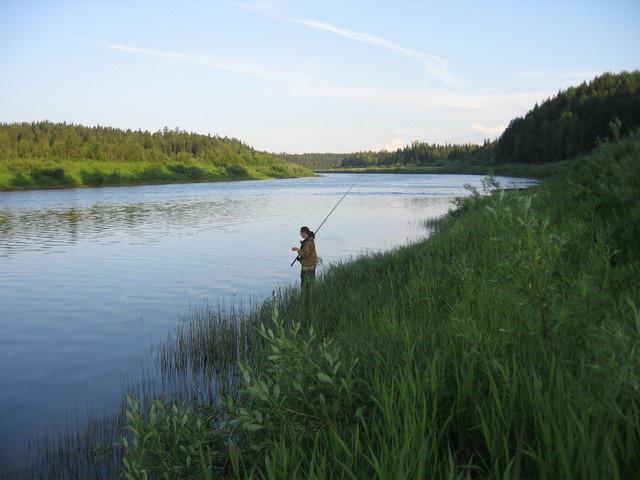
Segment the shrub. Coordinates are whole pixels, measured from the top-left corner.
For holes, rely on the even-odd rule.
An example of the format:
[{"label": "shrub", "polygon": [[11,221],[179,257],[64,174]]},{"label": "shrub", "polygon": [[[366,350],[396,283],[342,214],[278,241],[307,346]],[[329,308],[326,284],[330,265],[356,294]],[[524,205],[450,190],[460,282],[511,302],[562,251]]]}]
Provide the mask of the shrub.
[{"label": "shrub", "polygon": [[125,180],[115,171],[110,173],[106,173],[98,170],[90,171],[86,171],[82,170],[80,173],[81,178],[84,185],[109,185],[121,183]]},{"label": "shrub", "polygon": [[229,165],[225,167],[227,173],[229,177],[236,178],[245,178],[249,177],[249,174],[247,170],[244,166],[240,165]]},{"label": "shrub", "polygon": [[145,416],[139,402],[128,396],[126,412],[128,435],[121,438],[123,449],[123,467],[122,476],[127,480],[166,479],[170,480],[180,478],[208,479],[219,478],[214,468],[215,460],[219,455],[213,448],[213,431],[210,427],[212,419],[196,412],[186,406],[174,403],[166,404],[159,400],[154,400]]},{"label": "shrub", "polygon": [[69,185],[74,183],[72,179],[65,174],[65,170],[61,167],[54,167],[52,168],[31,168],[30,174],[33,180],[36,184],[45,186],[48,185],[54,186],[59,185]]},{"label": "shrub", "polygon": [[207,177],[207,172],[203,169],[194,165],[172,164],[168,166],[169,171],[181,177],[189,179],[203,179]]},{"label": "shrub", "polygon": [[11,186],[15,187],[24,188],[29,188],[35,186],[33,178],[28,177],[23,173],[18,173],[14,175],[11,181]]},{"label": "shrub", "polygon": [[311,326],[305,334],[299,322],[294,322],[288,327],[276,315],[270,326],[260,325],[259,334],[265,342],[267,351],[265,362],[257,369],[244,364],[241,368],[243,385],[238,406],[230,402],[231,422],[242,434],[240,441],[244,447],[256,452],[268,451],[275,441],[285,432],[295,437],[295,442],[302,446],[311,447],[318,432],[326,428],[342,429],[353,423],[362,410],[361,398],[355,373],[357,361],[346,362],[337,343],[329,338],[319,339]]}]

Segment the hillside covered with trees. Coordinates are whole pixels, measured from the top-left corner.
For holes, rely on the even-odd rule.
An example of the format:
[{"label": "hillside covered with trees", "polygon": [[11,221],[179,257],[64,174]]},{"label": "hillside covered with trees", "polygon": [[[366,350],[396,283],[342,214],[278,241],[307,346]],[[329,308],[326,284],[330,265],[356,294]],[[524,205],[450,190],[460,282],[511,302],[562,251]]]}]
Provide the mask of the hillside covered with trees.
[{"label": "hillside covered with trees", "polygon": [[541,164],[561,161],[589,151],[601,141],[628,134],[640,125],[640,70],[616,74],[605,73],[586,83],[561,91],[555,96],[534,107],[525,116],[514,118],[500,137],[494,141],[486,140],[483,145],[466,144],[460,145],[439,145],[419,142],[395,151],[369,151],[352,153],[343,159],[341,167],[440,166],[450,163],[465,164],[501,164],[510,163]]},{"label": "hillside covered with trees", "polygon": [[0,189],[118,184],[132,184],[189,181],[208,181],[257,178],[277,178],[310,175],[310,171],[300,166],[286,162],[267,153],[258,151],[236,139],[184,132],[178,129],[170,130],[166,128],[156,132],[124,130],[106,127],[94,127],[46,122],[0,124]]},{"label": "hillside covered with trees", "polygon": [[496,143],[494,150],[494,157],[497,162],[547,163],[566,159],[580,153],[588,152],[597,145],[600,140],[610,139],[617,134],[627,134],[640,124],[640,70],[616,74],[604,73],[588,83],[584,83],[577,87],[571,87],[530,110],[525,117],[514,118]]}]

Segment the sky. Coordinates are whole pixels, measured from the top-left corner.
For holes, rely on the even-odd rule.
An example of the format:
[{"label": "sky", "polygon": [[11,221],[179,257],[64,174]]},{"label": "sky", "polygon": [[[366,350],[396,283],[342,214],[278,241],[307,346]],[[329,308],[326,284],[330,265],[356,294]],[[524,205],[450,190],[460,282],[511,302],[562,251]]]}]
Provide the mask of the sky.
[{"label": "sky", "polygon": [[565,88],[604,73],[640,68],[640,0],[489,1],[239,1],[70,1],[0,0],[0,122],[49,120],[155,131],[165,127],[238,138],[258,149],[275,152],[345,152],[374,149],[396,149],[417,140],[433,143],[478,143],[498,136],[512,119]]}]

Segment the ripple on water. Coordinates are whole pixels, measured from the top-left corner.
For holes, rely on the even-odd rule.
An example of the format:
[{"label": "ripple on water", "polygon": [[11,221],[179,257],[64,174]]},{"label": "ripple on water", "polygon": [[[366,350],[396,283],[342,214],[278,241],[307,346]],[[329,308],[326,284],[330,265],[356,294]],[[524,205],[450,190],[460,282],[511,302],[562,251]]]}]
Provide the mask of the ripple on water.
[{"label": "ripple on water", "polygon": [[[0,404],[0,446],[19,445],[73,409],[83,408],[89,401],[98,406],[110,404],[118,394],[125,375],[137,372],[154,342],[164,339],[176,316],[204,302],[227,305],[247,305],[268,295],[275,286],[298,282],[298,269],[288,267],[292,259],[290,247],[298,243],[297,229],[302,225],[317,226],[357,176],[344,173],[313,178],[209,184],[192,184],[22,192],[0,192]],[[466,182],[481,188],[481,177],[450,175],[394,175],[364,175],[321,232],[316,243],[325,265],[364,252],[390,248],[426,234],[422,221],[445,214],[456,195],[464,195]]]}]

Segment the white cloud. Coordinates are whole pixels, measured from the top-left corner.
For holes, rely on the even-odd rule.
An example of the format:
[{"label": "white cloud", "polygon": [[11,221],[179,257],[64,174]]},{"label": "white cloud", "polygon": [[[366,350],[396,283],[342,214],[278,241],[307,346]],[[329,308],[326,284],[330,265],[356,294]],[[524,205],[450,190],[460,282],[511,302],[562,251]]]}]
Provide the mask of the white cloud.
[{"label": "white cloud", "polygon": [[365,32],[350,31],[328,23],[313,20],[297,19],[292,19],[293,22],[312,28],[328,32],[359,42],[379,47],[385,49],[397,52],[406,57],[418,60],[422,63],[429,74],[441,80],[450,85],[457,85],[462,84],[460,80],[448,71],[448,62],[443,58],[430,54],[407,48],[385,39]]},{"label": "white cloud", "polygon": [[500,135],[504,131],[506,127],[502,125],[491,127],[476,123],[470,125],[472,129],[481,133],[487,137],[487,138],[492,137],[496,137]]},{"label": "white cloud", "polygon": [[275,69],[256,62],[240,58],[223,57],[221,56],[173,52],[141,48],[117,44],[98,42],[102,46],[109,49],[173,60],[183,61],[203,65],[217,70],[235,73],[280,84],[295,85],[305,85],[315,80],[315,74],[305,71]]},{"label": "white cloud", "polygon": [[[319,78],[316,72],[291,69],[279,69],[246,59],[167,51],[136,47],[113,43],[99,43],[102,47],[130,54],[144,55],[173,61],[186,62],[234,74],[246,76],[271,83],[283,94],[291,97],[327,99],[357,104],[385,106],[388,115],[402,115],[393,121],[409,122],[403,125],[413,131],[396,130],[388,141],[378,143],[375,148],[393,150],[404,146],[414,139],[429,141],[480,141],[484,138],[496,136],[503,130],[503,126],[515,115],[522,115],[536,103],[548,97],[551,92],[534,92],[514,94],[495,94],[464,92],[445,89],[412,89],[378,88],[362,86],[349,86],[331,83]],[[390,120],[382,117],[373,121],[381,125]],[[357,109],[345,108],[345,112],[354,113]],[[465,129],[459,129],[464,125],[470,125]]]},{"label": "white cloud", "polygon": [[478,110],[502,106],[506,104],[531,105],[546,97],[549,93],[505,94],[485,94],[463,93],[440,89],[404,89],[355,87],[329,83],[319,78],[315,72],[298,70],[277,69],[251,60],[205,54],[183,53],[143,48],[112,43],[98,43],[108,49],[178,61],[188,62],[219,70],[238,74],[271,82],[284,89],[287,94],[294,97],[327,98],[364,103],[380,103],[421,108],[441,108]]},{"label": "white cloud", "polygon": [[395,151],[398,149],[402,149],[410,143],[407,139],[406,135],[404,131],[400,129],[396,129],[393,137],[389,141],[381,143],[377,143],[372,149],[377,151],[382,150],[391,151]]},{"label": "white cloud", "polygon": [[279,2],[269,2],[239,2],[233,3],[236,7],[271,18],[276,18],[287,22],[299,24],[307,27],[331,33],[358,42],[367,44],[398,53],[408,58],[418,60],[425,68],[428,74],[452,86],[461,85],[462,81],[449,71],[447,60],[435,55],[402,46],[396,43],[369,33],[349,30],[332,24],[317,20],[293,18],[282,15]]},{"label": "white cloud", "polygon": [[383,103],[414,106],[420,108],[442,108],[479,110],[510,106],[515,107],[530,106],[548,96],[548,92],[538,92],[519,94],[484,94],[462,93],[445,90],[431,89],[386,89],[362,87],[351,87],[336,85],[307,85],[305,86],[291,86],[288,90],[291,96],[330,98],[359,102],[372,103]]}]

